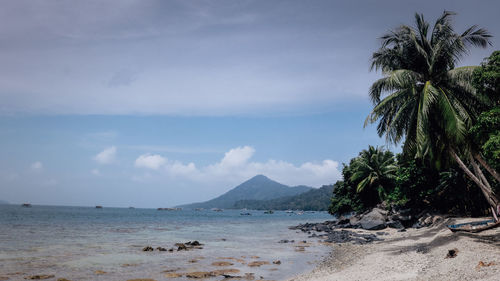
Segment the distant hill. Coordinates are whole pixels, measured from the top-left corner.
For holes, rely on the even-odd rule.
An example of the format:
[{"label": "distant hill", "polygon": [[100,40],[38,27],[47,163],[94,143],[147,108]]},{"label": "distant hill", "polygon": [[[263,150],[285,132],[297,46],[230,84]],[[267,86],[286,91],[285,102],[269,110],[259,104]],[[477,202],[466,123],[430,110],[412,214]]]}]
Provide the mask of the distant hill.
[{"label": "distant hill", "polygon": [[318,211],[327,211],[330,204],[333,190],[333,185],[326,185],[318,189],[312,189],[304,193],[293,196],[284,197],[268,200],[242,200],[235,203],[234,207],[238,209],[244,208],[260,210],[295,210]]},{"label": "distant hill", "polygon": [[308,191],[312,189],[311,187],[301,186],[290,187],[272,180],[262,175],[257,175],[220,196],[209,201],[178,206],[178,207],[189,208],[222,208],[229,209],[234,208],[234,204],[238,201],[245,200],[264,200],[297,195]]},{"label": "distant hill", "polygon": [[9,204],[9,202],[2,200],[0,200],[0,205],[4,205]]}]

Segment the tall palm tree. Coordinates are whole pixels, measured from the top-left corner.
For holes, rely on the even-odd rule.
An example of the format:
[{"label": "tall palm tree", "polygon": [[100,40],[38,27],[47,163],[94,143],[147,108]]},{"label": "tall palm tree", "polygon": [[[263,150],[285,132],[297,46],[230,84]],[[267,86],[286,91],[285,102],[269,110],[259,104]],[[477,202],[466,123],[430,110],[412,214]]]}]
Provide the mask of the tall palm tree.
[{"label": "tall palm tree", "polygon": [[368,150],[363,150],[354,163],[354,172],[350,179],[352,182],[357,183],[357,193],[362,192],[365,188],[375,189],[378,193],[380,201],[384,201],[387,194],[386,188],[391,184],[391,180],[395,180],[397,167],[396,168],[394,156],[390,151],[385,151],[380,147],[369,146]]},{"label": "tall palm tree", "polygon": [[[383,46],[372,55],[372,70],[382,70],[384,77],[376,81],[370,88],[370,94],[374,107],[365,124],[378,122],[377,129],[380,136],[385,135],[388,141],[398,143],[404,139],[403,152],[424,159],[431,159],[439,169],[451,157],[481,189],[491,205],[497,208],[499,201],[473,158],[466,137],[467,130],[484,107],[483,100],[476,93],[471,83],[474,67],[454,67],[468,51],[470,47],[485,47],[489,45],[491,36],[486,30],[473,25],[460,34],[455,33],[451,23],[452,12],[445,11],[436,21],[432,29],[422,14],[415,14],[415,27],[403,25],[381,37]],[[458,155],[466,155],[474,169],[473,174]]]}]

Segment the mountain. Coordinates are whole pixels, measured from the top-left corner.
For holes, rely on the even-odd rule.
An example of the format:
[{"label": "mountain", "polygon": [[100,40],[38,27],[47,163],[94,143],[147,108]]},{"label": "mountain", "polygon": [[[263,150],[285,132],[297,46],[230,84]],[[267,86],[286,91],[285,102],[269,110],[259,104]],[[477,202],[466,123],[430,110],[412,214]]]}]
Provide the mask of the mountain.
[{"label": "mountain", "polygon": [[234,208],[234,204],[238,201],[245,200],[264,200],[296,195],[302,193],[306,192],[312,189],[311,187],[301,186],[290,187],[272,180],[263,175],[258,175],[246,181],[220,196],[211,200],[205,202],[195,203],[179,206],[185,208],[225,208],[227,209]]},{"label": "mountain", "polygon": [[326,185],[318,189],[312,189],[306,192],[294,196],[290,196],[267,200],[242,200],[235,203],[234,207],[238,209],[243,208],[261,210],[289,210],[287,209],[295,210],[318,211],[327,211],[330,204],[333,191],[333,185]]}]

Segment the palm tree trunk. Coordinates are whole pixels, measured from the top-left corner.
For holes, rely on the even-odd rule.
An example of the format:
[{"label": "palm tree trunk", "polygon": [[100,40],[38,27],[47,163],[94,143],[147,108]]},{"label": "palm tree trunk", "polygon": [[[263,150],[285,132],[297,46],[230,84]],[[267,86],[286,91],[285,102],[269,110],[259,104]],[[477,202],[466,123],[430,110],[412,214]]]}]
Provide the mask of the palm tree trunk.
[{"label": "palm tree trunk", "polygon": [[475,161],[472,155],[470,153],[469,156],[469,160],[477,177],[481,180],[486,187],[491,190],[492,189],[491,186],[486,178],[483,173],[481,169],[477,163]]},{"label": "palm tree trunk", "polygon": [[[450,153],[455,160],[459,166],[471,180],[475,182],[481,190],[487,201],[492,208],[493,215],[497,221],[496,213],[499,207],[499,201],[493,192],[491,188],[488,189],[489,183],[485,184],[482,179],[479,178],[471,172],[459,157],[453,149],[450,149]],[[474,169],[480,170],[475,173],[482,174],[482,173],[476,163],[472,160]]]},{"label": "palm tree trunk", "polygon": [[500,173],[499,175],[495,169],[494,169],[481,157],[479,153],[474,153],[474,157],[496,180],[500,183]]}]

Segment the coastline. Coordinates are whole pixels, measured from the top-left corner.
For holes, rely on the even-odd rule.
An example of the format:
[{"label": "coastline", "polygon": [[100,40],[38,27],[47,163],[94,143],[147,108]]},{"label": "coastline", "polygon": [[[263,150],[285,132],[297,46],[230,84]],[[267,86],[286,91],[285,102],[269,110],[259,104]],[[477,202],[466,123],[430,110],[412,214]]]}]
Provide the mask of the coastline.
[{"label": "coastline", "polygon": [[[399,232],[395,229],[385,229],[377,232],[384,232],[383,241],[374,241],[373,243],[361,245],[352,243],[332,244],[330,255],[320,263],[313,271],[293,277],[289,281],[378,280],[497,280],[500,275],[500,228],[493,229],[474,234],[470,233],[452,233],[446,228],[446,224],[480,220],[482,219],[460,218],[448,219],[434,226],[417,229],[408,229],[404,232]],[[453,249],[458,250],[454,258],[447,257],[448,252]],[[372,233],[375,231],[356,230],[348,229],[360,233]]]}]

